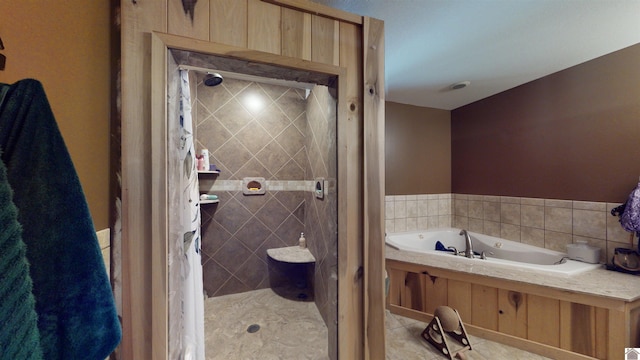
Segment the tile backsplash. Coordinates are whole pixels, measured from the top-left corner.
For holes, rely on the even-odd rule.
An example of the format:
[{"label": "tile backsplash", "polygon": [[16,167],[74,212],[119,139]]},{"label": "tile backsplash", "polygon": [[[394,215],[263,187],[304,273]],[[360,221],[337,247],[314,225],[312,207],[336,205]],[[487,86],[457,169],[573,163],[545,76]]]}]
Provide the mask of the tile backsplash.
[{"label": "tile backsplash", "polygon": [[610,210],[620,204],[614,203],[532,198],[458,194],[423,194],[419,195],[391,195],[385,197],[385,218],[386,232],[394,232],[443,227],[465,228],[471,231],[559,251],[566,252],[566,244],[584,241],[601,249],[601,262],[609,262],[616,247],[638,248],[638,238],[630,239],[631,233],[624,231],[620,225],[617,217],[611,215]]}]

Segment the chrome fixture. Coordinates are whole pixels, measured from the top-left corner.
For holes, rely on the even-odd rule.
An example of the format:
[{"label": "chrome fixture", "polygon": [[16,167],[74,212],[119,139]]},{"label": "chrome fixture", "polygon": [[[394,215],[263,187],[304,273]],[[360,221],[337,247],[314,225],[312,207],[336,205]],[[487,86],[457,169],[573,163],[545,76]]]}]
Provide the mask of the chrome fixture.
[{"label": "chrome fixture", "polygon": [[465,238],[466,248],[464,253],[466,258],[474,258],[474,256],[472,244],[470,236],[467,231],[467,230],[461,230],[459,234],[460,235],[465,236]]}]

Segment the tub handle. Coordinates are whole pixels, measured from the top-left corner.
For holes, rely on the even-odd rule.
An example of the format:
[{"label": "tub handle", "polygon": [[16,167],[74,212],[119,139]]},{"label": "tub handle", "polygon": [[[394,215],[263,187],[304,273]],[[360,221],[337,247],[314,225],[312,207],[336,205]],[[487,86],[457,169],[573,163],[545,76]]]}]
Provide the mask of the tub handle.
[{"label": "tub handle", "polygon": [[457,250],[454,246],[451,246],[447,247],[447,249],[452,250],[454,254],[455,255],[457,255],[455,256],[459,255],[458,251]]}]

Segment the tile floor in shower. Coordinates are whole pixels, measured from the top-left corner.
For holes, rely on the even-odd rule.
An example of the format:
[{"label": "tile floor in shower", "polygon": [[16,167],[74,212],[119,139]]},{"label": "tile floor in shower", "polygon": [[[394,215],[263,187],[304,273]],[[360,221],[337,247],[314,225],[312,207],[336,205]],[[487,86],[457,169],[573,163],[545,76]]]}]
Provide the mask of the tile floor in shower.
[{"label": "tile floor in shower", "polygon": [[[294,360],[304,359],[323,360],[327,359],[327,329],[314,303],[289,300],[276,294],[270,289],[263,289],[243,293],[205,299],[205,322],[206,356],[207,360],[236,360],[271,359]],[[393,314],[386,312],[386,360],[442,360],[447,358],[440,354],[419,335],[428,324]],[[498,360],[503,359],[542,360],[547,358],[494,342],[471,336],[472,351],[467,352],[467,358],[473,360]]]}]

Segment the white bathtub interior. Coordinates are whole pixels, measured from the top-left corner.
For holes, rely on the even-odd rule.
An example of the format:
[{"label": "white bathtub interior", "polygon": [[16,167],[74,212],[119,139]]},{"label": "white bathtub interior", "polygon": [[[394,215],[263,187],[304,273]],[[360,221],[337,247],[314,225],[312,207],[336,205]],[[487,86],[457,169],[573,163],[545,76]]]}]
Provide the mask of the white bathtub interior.
[{"label": "white bathtub interior", "polygon": [[[592,264],[568,259],[568,254],[473,232],[469,232],[474,252],[477,254],[473,259],[462,256],[455,256],[452,251],[446,251],[436,250],[436,245],[439,241],[444,248],[454,247],[458,252],[466,250],[465,239],[460,233],[461,229],[449,228],[440,228],[435,229],[390,233],[385,237],[386,244],[398,250],[422,253],[427,255],[455,257],[461,261],[471,261],[490,266],[496,266],[535,270],[568,276],[599,268],[602,264]],[[486,259],[479,257],[484,252]]]}]

